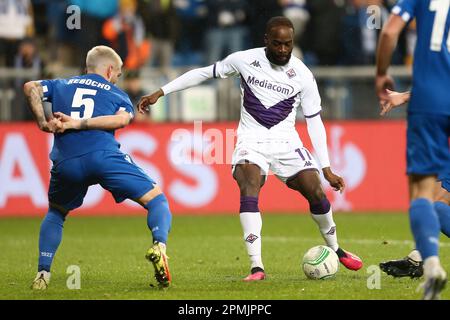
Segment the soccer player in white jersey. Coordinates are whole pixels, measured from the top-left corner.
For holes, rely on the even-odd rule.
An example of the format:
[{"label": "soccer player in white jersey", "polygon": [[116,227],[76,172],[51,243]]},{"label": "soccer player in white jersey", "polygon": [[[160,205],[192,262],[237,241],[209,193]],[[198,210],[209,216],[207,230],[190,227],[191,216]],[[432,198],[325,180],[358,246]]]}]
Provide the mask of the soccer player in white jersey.
[{"label": "soccer player in white jersey", "polygon": [[326,140],[326,132],[320,116],[321,108],[321,100],[313,74],[300,60],[292,55],[294,30],[291,21],[284,17],[274,17],[267,21],[265,39],[266,47],[252,49],[233,53],[221,61],[209,66],[192,70],[182,75],[150,95],[142,97],[138,105],[139,111],[143,113],[162,96],[197,85],[208,79],[236,76],[241,77],[241,87],[242,103],[237,143],[232,158],[233,177],[237,181],[240,191],[240,219],[243,230],[245,243],[251,262],[251,272],[244,280],[249,281],[265,279],[265,273],[261,253],[261,237],[262,221],[258,206],[258,196],[270,170],[290,188],[300,192],[309,203],[312,216],[328,246],[335,250],[342,264],[349,269],[358,271],[362,266],[361,259],[339,247],[330,203],[322,187],[316,162],[309,151],[304,147],[295,128],[296,112],[300,105],[306,119],[309,135],[320,162],[324,177],[336,191],[343,191],[345,186],[343,179],[331,171]]}]

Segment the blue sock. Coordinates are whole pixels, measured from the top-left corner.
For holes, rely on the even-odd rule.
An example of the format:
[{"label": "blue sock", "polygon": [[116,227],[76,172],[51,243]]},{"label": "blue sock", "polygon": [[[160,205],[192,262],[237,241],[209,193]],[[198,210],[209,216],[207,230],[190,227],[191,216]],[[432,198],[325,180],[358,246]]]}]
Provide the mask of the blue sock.
[{"label": "blue sock", "polygon": [[438,201],[434,203],[434,208],[438,216],[442,233],[443,233],[448,237],[450,237],[450,206],[442,202]]},{"label": "blue sock", "polygon": [[164,194],[161,194],[156,197],[147,203],[145,207],[147,208],[148,212],[147,220],[147,224],[152,233],[153,238],[153,242],[161,242],[165,244],[167,243],[168,234],[170,230],[171,226],[172,216],[169,207],[167,199]]},{"label": "blue sock", "polygon": [[39,239],[39,256],[38,271],[44,270],[50,272],[51,265],[55,254],[57,250],[62,238],[63,226],[65,220],[65,216],[57,210],[53,208],[49,208],[49,210],[46,215],[41,225]]},{"label": "blue sock", "polygon": [[416,246],[424,260],[431,256],[438,256],[440,227],[438,218],[431,202],[424,198],[419,198],[412,201],[409,209],[410,223],[411,229],[415,240]]}]

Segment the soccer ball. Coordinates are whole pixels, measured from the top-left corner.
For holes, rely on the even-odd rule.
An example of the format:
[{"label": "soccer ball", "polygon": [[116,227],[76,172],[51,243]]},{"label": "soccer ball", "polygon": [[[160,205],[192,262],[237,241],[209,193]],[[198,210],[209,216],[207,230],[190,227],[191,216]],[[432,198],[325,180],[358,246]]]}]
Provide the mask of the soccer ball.
[{"label": "soccer ball", "polygon": [[306,276],[311,279],[326,279],[332,277],[337,273],[339,265],[339,259],[336,253],[332,249],[326,246],[320,245],[311,248],[306,252],[303,258],[302,265],[303,270]]}]

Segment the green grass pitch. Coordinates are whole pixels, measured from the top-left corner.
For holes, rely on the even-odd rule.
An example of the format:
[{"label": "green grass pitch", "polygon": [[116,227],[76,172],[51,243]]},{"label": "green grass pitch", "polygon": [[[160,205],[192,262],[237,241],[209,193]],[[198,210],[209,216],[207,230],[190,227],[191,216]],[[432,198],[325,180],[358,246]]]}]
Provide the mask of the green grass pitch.
[{"label": "green grass pitch", "polygon": [[[154,282],[152,266],[143,258],[150,242],[145,216],[133,217],[78,217],[74,214],[67,219],[64,230],[63,241],[56,255],[52,269],[52,277],[49,289],[44,292],[34,292],[28,288],[36,273],[38,237],[41,218],[0,218],[0,242],[1,250],[0,269],[2,273],[0,284],[0,299],[118,299],[199,300],[220,299],[241,300],[264,299],[290,300],[301,299],[419,299],[421,295],[415,291],[421,281],[407,278],[395,279],[386,275],[380,271],[379,288],[368,289],[368,283],[376,286],[377,267],[369,267],[387,259],[404,257],[413,246],[406,214],[382,214],[366,213],[352,214],[336,213],[335,217],[340,245],[344,248],[357,254],[364,260],[364,268],[357,272],[347,270],[341,265],[335,278],[321,281],[308,280],[301,270],[300,261],[307,249],[323,242],[315,224],[307,214],[292,215],[263,215],[263,255],[267,276],[266,280],[254,283],[246,283],[241,280],[249,272],[249,264],[242,238],[239,217],[235,215],[209,216],[174,216],[168,247],[173,284],[167,291],[149,285]],[[69,276],[66,271],[70,265],[79,265],[81,273],[81,290],[68,290],[66,283]],[[444,268],[450,272],[450,240],[441,235],[441,257]],[[443,299],[450,299],[450,291],[447,287],[442,294]]]}]

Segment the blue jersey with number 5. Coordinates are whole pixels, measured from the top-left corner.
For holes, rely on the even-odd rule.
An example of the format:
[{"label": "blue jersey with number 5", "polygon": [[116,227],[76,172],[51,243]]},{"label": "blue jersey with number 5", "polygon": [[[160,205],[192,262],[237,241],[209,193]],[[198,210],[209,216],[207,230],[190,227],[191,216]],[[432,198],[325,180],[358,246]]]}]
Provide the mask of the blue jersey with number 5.
[{"label": "blue jersey with number 5", "polygon": [[[131,102],[127,94],[101,76],[96,74],[87,74],[66,79],[46,80],[41,81],[44,94],[44,101],[48,101],[52,103],[52,112],[61,112],[75,119],[85,119],[102,116],[115,115],[120,109],[129,112],[132,118],[134,110]],[[91,152],[101,150],[110,150],[117,151],[120,146],[114,137],[114,131],[95,130],[77,131],[71,130],[61,134],[55,134],[54,144],[50,156],[51,160],[55,163]]]},{"label": "blue jersey with number 5", "polygon": [[400,16],[406,23],[416,17],[417,38],[417,42],[414,55],[413,78],[413,83],[411,99],[409,106],[409,111],[420,113],[450,115],[450,13],[450,0],[399,0],[395,7],[392,9],[392,13]]}]

